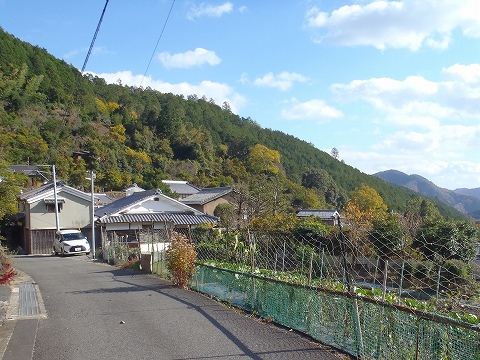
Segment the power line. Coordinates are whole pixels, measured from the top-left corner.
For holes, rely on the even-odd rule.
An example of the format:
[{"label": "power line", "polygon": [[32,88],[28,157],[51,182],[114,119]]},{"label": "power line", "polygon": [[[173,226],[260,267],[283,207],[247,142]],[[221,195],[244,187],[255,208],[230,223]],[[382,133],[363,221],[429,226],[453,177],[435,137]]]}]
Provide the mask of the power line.
[{"label": "power line", "polygon": [[146,69],[141,81],[140,86],[140,88],[142,84],[150,65],[152,60],[154,56],[159,43],[162,36],[166,27],[168,21],[171,13],[173,9],[174,3],[175,5],[175,0],[173,0],[168,14],[163,27],[161,31],[160,35],[158,39],[153,52],[149,61]]},{"label": "power line", "polygon": [[87,54],[83,65],[81,71],[82,75],[84,71],[88,61],[90,55],[92,50],[98,33],[100,29],[101,24],[106,10],[109,0],[106,0],[106,2],[100,18],[95,32]]}]

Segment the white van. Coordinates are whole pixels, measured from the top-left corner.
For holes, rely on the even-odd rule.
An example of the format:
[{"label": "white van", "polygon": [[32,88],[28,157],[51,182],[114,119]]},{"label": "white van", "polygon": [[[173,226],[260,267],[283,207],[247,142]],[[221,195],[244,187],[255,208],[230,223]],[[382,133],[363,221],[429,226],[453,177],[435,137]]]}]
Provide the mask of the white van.
[{"label": "white van", "polygon": [[53,251],[55,255],[61,254],[59,255],[82,254],[90,254],[90,245],[87,239],[80,230],[61,230],[56,232],[53,245]]}]

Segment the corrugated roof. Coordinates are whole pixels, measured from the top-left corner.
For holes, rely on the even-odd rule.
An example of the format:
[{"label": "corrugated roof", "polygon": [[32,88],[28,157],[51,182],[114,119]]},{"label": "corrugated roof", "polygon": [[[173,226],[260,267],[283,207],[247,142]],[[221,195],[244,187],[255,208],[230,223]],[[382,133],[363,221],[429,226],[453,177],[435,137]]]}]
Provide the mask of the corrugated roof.
[{"label": "corrugated roof", "polygon": [[100,222],[105,224],[118,223],[149,223],[164,222],[173,223],[177,225],[195,225],[213,223],[218,222],[218,218],[210,215],[200,215],[176,213],[150,213],[148,214],[124,214],[116,216],[109,216],[101,219]]},{"label": "corrugated roof", "polygon": [[203,205],[214,200],[230,193],[234,189],[231,187],[218,187],[214,188],[206,188],[201,190],[197,193],[189,196],[181,200],[182,203],[189,204],[196,204]]}]

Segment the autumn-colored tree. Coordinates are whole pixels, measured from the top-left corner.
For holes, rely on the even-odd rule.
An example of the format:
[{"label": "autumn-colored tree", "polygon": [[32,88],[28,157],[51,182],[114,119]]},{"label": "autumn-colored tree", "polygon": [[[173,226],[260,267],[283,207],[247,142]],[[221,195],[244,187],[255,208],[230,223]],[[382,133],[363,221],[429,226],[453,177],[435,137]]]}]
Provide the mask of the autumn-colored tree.
[{"label": "autumn-colored tree", "polygon": [[110,127],[110,134],[114,140],[119,141],[117,142],[123,143],[126,141],[126,137],[125,134],[126,130],[124,126],[121,124],[120,124]]},{"label": "autumn-colored tree", "polygon": [[367,235],[372,225],[373,219],[383,219],[386,215],[387,206],[376,190],[362,183],[361,187],[357,188],[351,193],[351,197],[344,208],[343,212],[348,229],[348,237],[349,241],[347,245],[352,255],[352,264],[355,266],[357,254],[360,252],[367,254],[371,252],[372,248]]},{"label": "autumn-colored tree", "polygon": [[263,232],[286,232],[290,231],[295,228],[300,219],[294,214],[275,214],[273,215],[267,215],[263,217],[259,217],[252,219],[251,229]]},{"label": "autumn-colored tree", "polygon": [[280,154],[278,151],[270,149],[262,144],[256,144],[250,148],[248,160],[247,164],[248,164],[250,170],[255,173],[264,173],[277,174],[281,173]]},{"label": "autumn-colored tree", "polygon": [[195,263],[197,255],[194,244],[188,240],[185,236],[173,231],[170,234],[171,244],[166,251],[166,256],[167,268],[172,275],[174,284],[182,288],[187,287],[189,279],[192,277],[195,271]]}]

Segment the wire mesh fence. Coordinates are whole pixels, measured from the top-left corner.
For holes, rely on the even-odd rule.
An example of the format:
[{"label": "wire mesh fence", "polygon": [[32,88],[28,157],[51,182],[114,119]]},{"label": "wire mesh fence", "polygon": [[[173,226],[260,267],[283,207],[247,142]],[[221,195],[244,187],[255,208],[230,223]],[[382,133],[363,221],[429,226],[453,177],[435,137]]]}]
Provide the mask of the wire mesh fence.
[{"label": "wire mesh fence", "polygon": [[446,317],[406,309],[339,291],[326,290],[274,280],[253,274],[221,269],[205,265],[199,265],[191,284],[193,288],[244,309],[288,327],[302,332],[323,343],[341,349],[350,354],[362,359],[480,359],[480,334],[477,328]]},{"label": "wire mesh fence", "polygon": [[[467,259],[458,256],[444,257],[445,250],[437,244],[433,244],[428,255],[408,249],[378,251],[382,247],[371,245],[376,240],[373,233],[365,233],[362,239],[353,238],[351,233],[333,229],[326,235],[307,231],[282,233],[278,232],[227,231],[206,227],[192,229],[183,228],[169,229],[146,229],[133,234],[113,232],[103,234],[103,258],[113,263],[115,259],[122,261],[145,254],[153,254],[152,271],[166,276],[165,252],[171,241],[172,231],[183,234],[195,244],[198,262],[241,272],[248,272],[270,278],[302,285],[356,294],[383,303],[392,304],[429,312],[440,312],[470,323],[480,322],[480,305],[478,301],[479,288],[477,278],[480,271],[480,262],[475,255]],[[478,244],[472,242],[469,253],[477,254]]]},{"label": "wire mesh fence", "polygon": [[332,231],[326,236],[320,236],[310,233],[292,232],[288,233],[232,232],[224,232],[212,229],[197,229],[190,234],[192,240],[196,245],[198,261],[210,265],[242,272],[248,272],[269,278],[312,287],[355,294],[382,303],[395,305],[430,312],[442,313],[469,323],[477,324],[480,305],[477,304],[478,288],[476,277],[479,265],[475,255],[468,261],[457,257],[447,258],[436,253],[426,256],[414,251],[383,252],[375,251],[367,241],[369,234],[361,242],[357,239],[352,240],[351,234],[341,231]]}]

